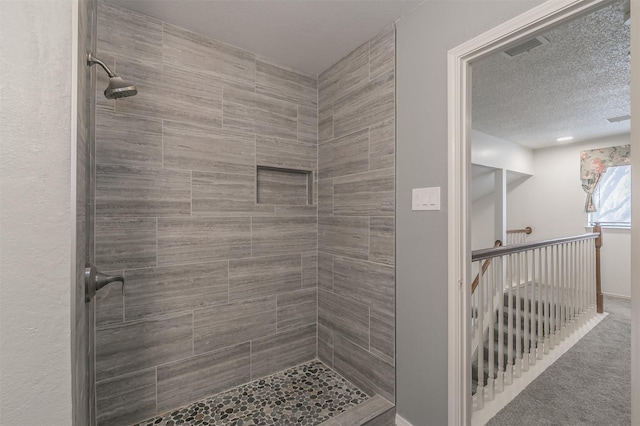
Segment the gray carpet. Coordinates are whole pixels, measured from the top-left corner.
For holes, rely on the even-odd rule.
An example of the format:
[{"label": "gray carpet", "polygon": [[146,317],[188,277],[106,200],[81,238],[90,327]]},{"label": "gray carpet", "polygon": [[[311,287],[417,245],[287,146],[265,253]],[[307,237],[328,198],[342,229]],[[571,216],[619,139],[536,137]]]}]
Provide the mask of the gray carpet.
[{"label": "gray carpet", "polygon": [[630,301],[624,299],[605,297],[604,310],[610,314],[536,379],[520,394],[486,424],[490,426],[549,425],[601,425],[605,426],[631,425],[630,330]]}]

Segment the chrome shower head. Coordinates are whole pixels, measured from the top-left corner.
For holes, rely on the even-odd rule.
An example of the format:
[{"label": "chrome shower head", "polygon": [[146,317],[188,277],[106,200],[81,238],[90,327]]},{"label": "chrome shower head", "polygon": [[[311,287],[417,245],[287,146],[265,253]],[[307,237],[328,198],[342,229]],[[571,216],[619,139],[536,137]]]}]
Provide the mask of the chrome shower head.
[{"label": "chrome shower head", "polygon": [[104,92],[105,97],[109,99],[117,99],[119,98],[133,96],[137,94],[137,90],[135,86],[114,74],[105,63],[92,55],[92,53],[88,53],[87,58],[87,65],[90,66],[97,64],[101,66],[109,76],[109,83]]},{"label": "chrome shower head", "polygon": [[117,99],[119,98],[133,96],[137,94],[137,90],[134,85],[124,80],[121,77],[116,76],[109,78],[109,83],[107,87],[104,92],[106,98],[111,99]]}]

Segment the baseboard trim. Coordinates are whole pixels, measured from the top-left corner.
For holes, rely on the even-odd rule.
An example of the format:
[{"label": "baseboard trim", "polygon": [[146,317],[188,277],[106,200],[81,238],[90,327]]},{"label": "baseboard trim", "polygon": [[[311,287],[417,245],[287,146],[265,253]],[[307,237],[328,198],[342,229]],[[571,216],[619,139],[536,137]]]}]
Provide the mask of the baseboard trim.
[{"label": "baseboard trim", "polygon": [[395,423],[396,426],[413,426],[411,423],[402,417],[400,415],[396,414]]},{"label": "baseboard trim", "polygon": [[565,353],[600,322],[608,315],[608,313],[598,314],[597,313],[587,320],[569,336],[559,344],[542,359],[537,361],[535,365],[529,367],[529,371],[523,372],[520,378],[516,380],[502,392],[495,395],[494,400],[486,402],[483,409],[472,413],[471,426],[483,426],[519,394],[536,378]]},{"label": "baseboard trim", "polygon": [[611,293],[603,292],[604,297],[605,296],[617,298],[630,300],[631,298],[630,296],[622,295]]}]

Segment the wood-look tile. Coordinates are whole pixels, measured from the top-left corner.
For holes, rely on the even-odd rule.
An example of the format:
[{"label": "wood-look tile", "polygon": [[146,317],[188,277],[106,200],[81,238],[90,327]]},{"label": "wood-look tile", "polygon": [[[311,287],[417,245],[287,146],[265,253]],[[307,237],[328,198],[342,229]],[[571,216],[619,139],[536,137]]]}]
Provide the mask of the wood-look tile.
[{"label": "wood-look tile", "polygon": [[307,326],[254,340],[251,344],[251,379],[254,380],[257,378],[266,376],[294,365],[316,358],[316,325],[312,324]]},{"label": "wood-look tile", "polygon": [[162,168],[162,121],[158,120],[101,110],[96,113],[96,136],[95,156],[96,164],[113,165],[120,165],[134,167]]},{"label": "wood-look tile", "polygon": [[334,292],[391,315],[395,315],[395,271],[393,267],[360,260],[339,257],[335,257],[333,269]]},{"label": "wood-look tile", "polygon": [[[361,403],[346,410],[338,414],[331,419],[331,425],[344,426],[363,425],[372,426],[376,425],[383,426],[393,426],[395,422],[388,423],[390,418],[387,412],[391,412],[395,417],[394,405],[379,395],[375,395]],[[329,426],[329,422],[323,422],[319,426]]]},{"label": "wood-look tile", "polygon": [[387,362],[393,365],[395,357],[395,316],[379,311],[376,309],[371,309],[370,314],[371,327],[370,334],[370,351]]},{"label": "wood-look tile", "polygon": [[254,124],[254,132],[259,135],[292,140],[297,142],[297,106],[292,104],[274,99],[264,95],[256,94],[254,98],[253,118]]},{"label": "wood-look tile", "polygon": [[333,216],[334,198],[334,182],[332,178],[327,179],[320,179],[318,182],[318,215],[323,216]]},{"label": "wood-look tile", "polygon": [[315,250],[317,246],[317,222],[316,217],[254,217],[252,220],[252,252],[253,256],[259,256],[307,252]]},{"label": "wood-look tile", "polygon": [[[136,96],[120,98],[115,101],[115,110],[121,113],[125,113],[159,119],[167,118],[165,112],[166,94],[166,88],[163,82],[164,78],[162,67],[149,62],[141,62],[131,58],[118,58],[116,62],[116,68],[115,72],[136,86],[138,92]],[[102,94],[98,96],[104,98]]]},{"label": "wood-look tile", "polygon": [[389,168],[395,167],[395,120],[393,119],[375,125],[370,128],[370,169],[373,170]]},{"label": "wood-look tile", "polygon": [[317,217],[317,205],[279,205],[275,207],[276,211],[276,216],[286,217],[287,216],[310,216]]},{"label": "wood-look tile", "polygon": [[392,217],[370,217],[370,238],[369,261],[391,265],[395,265],[395,219]]},{"label": "wood-look tile", "polygon": [[277,330],[279,333],[283,331],[289,330],[316,323],[317,317],[317,288],[307,288],[283,293],[277,295]]},{"label": "wood-look tile", "polygon": [[393,22],[379,32],[370,42],[370,79],[374,79],[381,75],[395,70],[395,26]]},{"label": "wood-look tile", "polygon": [[262,166],[267,166],[308,171],[317,171],[317,163],[318,147],[314,145],[272,137],[256,136],[256,164]]},{"label": "wood-look tile", "polygon": [[369,307],[367,306],[329,291],[318,290],[318,322],[331,330],[336,334],[345,336],[360,345],[367,348],[369,347],[369,332],[370,328],[369,315]]},{"label": "wood-look tile", "polygon": [[318,142],[318,112],[316,107],[307,107],[298,105],[298,142],[304,143],[308,143],[316,146]]},{"label": "wood-look tile", "polygon": [[364,172],[369,170],[369,129],[365,129],[319,145],[318,150],[318,165],[319,179],[332,178],[357,173]]},{"label": "wood-look tile", "polygon": [[325,253],[319,252],[318,255],[318,288],[326,290],[333,291],[333,262],[334,256]]},{"label": "wood-look tile", "polygon": [[307,74],[273,64],[262,59],[256,60],[256,92],[273,98],[309,107],[315,108],[317,101],[317,81],[315,77]]},{"label": "wood-look tile", "polygon": [[158,265],[162,266],[189,263],[207,262],[232,258],[251,257],[251,218],[193,218],[178,219],[162,218],[158,219]]},{"label": "wood-look tile", "polygon": [[330,367],[333,367],[333,332],[330,328],[326,327],[320,323],[317,324],[318,329],[317,344],[318,358],[324,363]]},{"label": "wood-look tile", "polygon": [[282,293],[300,289],[302,284],[302,262],[300,254],[260,257],[233,260],[229,260],[229,301],[231,302]]},{"label": "wood-look tile", "polygon": [[195,355],[235,345],[276,333],[276,295],[254,299],[242,301],[212,308],[194,310],[194,345]]},{"label": "wood-look tile", "polygon": [[369,80],[369,43],[367,42],[354,50],[335,64],[330,68],[319,75],[318,82],[320,108],[328,103],[332,102],[338,97],[347,92],[352,90],[360,84]]},{"label": "wood-look tile", "polygon": [[184,311],[228,303],[228,263],[224,261],[211,263],[152,268],[126,271],[125,321],[129,321],[167,313]]},{"label": "wood-look tile", "polygon": [[157,412],[164,412],[198,400],[250,381],[250,344],[247,342],[242,344],[192,357],[187,359],[159,366],[157,372]]},{"label": "wood-look tile", "polygon": [[193,171],[192,176],[192,216],[234,216],[275,215],[275,207],[256,204],[256,174],[249,175],[222,173],[213,173]]},{"label": "wood-look tile", "polygon": [[338,138],[356,131],[393,118],[395,114],[395,86],[394,73],[390,72],[372,80],[338,99],[334,103],[334,136]]},{"label": "wood-look tile", "polygon": [[[119,324],[124,322],[124,299],[121,283],[111,283],[100,290],[95,296],[95,326],[100,327],[113,324]],[[103,271],[107,275],[124,275],[124,271]]]},{"label": "wood-look tile", "polygon": [[116,377],[112,379],[96,382],[97,423],[101,426],[121,426],[125,424],[130,424],[152,417],[156,414],[156,371],[155,367]]},{"label": "wood-look tile", "polygon": [[369,241],[369,217],[326,217],[318,216],[318,249],[325,253],[361,259],[368,259]]},{"label": "wood-look tile", "polygon": [[378,394],[390,401],[395,401],[395,369],[393,365],[387,363],[341,335],[337,333],[334,336],[334,366],[335,370],[368,394],[373,395]]},{"label": "wood-look tile", "polygon": [[244,90],[240,88],[230,87],[225,86],[223,89],[223,128],[225,129],[250,133],[254,133],[255,129],[254,122],[255,91],[253,89],[249,90]]},{"label": "wood-look tile", "polygon": [[390,168],[334,178],[334,206],[333,210],[335,215],[354,216],[393,216],[395,212],[395,176],[394,169]]},{"label": "wood-look tile", "polygon": [[211,127],[222,127],[222,84],[214,81],[208,73],[200,72],[194,69],[188,69],[165,64],[163,68],[164,100],[164,106],[163,115],[168,119],[189,123],[195,123]]},{"label": "wood-look tile", "polygon": [[187,171],[175,171],[162,169],[134,168],[123,166],[97,165],[95,175],[95,194],[96,214],[100,217],[153,217],[191,215],[191,174]]},{"label": "wood-look tile", "polygon": [[136,371],[188,357],[193,355],[193,316],[191,312],[154,317],[146,320],[104,327],[96,329],[96,380],[101,380]]},{"label": "wood-look tile", "polygon": [[172,25],[165,23],[163,34],[163,63],[178,66],[186,66],[211,73],[213,77],[225,81],[237,82],[245,84],[255,84],[255,55],[235,47]]},{"label": "wood-look tile", "polygon": [[118,219],[95,219],[95,263],[98,268],[104,270],[115,270],[156,266],[156,219],[116,218]]},{"label": "wood-look tile", "polygon": [[105,55],[120,58],[133,58],[159,66],[162,60],[162,21],[130,10],[107,4],[103,2],[98,2],[97,26],[97,50],[99,60]]},{"label": "wood-look tile", "polygon": [[265,169],[258,169],[257,174],[257,200],[259,204],[277,204],[306,206],[308,202],[308,179],[307,174],[302,173]]},{"label": "wood-look tile", "polygon": [[316,251],[312,253],[303,253],[302,258],[302,286],[316,288],[317,286],[318,280],[317,276],[318,272],[318,255]]},{"label": "wood-look tile", "polygon": [[312,191],[313,205],[317,206],[318,204],[318,180],[317,171],[313,177],[313,187]]},{"label": "wood-look tile", "polygon": [[164,161],[164,168],[195,170],[210,172],[248,174],[255,174],[255,141],[254,136],[225,130],[175,122],[165,121],[163,125]]},{"label": "wood-look tile", "polygon": [[389,409],[383,413],[372,419],[363,424],[363,426],[396,426],[396,409],[394,405],[393,407]]},{"label": "wood-look tile", "polygon": [[87,170],[88,150],[88,137],[84,135],[84,132],[78,131],[77,134],[77,147],[75,155],[76,161],[76,168],[78,171],[75,175],[75,209],[77,221],[75,226],[78,226],[78,221],[86,221],[86,215],[88,191],[88,184],[89,186]]},{"label": "wood-look tile", "polygon": [[333,103],[329,103],[318,110],[318,143],[322,143],[334,139],[333,130]]}]

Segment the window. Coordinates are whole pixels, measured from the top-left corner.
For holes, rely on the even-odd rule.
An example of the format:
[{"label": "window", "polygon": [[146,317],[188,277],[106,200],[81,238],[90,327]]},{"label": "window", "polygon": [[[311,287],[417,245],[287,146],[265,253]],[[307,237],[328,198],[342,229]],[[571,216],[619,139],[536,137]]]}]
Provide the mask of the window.
[{"label": "window", "polygon": [[593,195],[593,201],[598,211],[589,214],[589,224],[592,225],[599,221],[602,226],[609,227],[630,227],[631,217],[631,165],[623,165],[625,166],[608,167],[602,176]]}]

